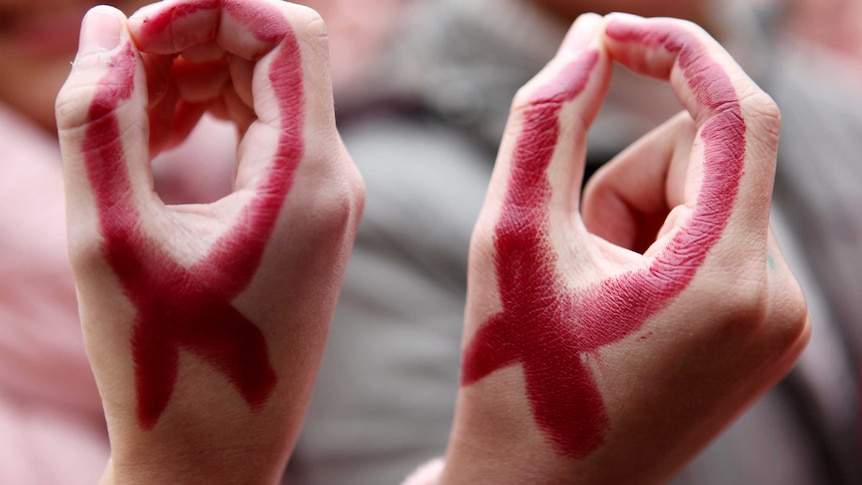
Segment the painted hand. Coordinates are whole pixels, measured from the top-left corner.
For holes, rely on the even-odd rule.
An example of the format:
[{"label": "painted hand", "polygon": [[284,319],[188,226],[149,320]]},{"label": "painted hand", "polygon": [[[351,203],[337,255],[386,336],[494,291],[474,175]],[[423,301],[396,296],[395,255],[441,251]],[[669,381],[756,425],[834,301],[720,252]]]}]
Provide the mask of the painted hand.
[{"label": "painted hand", "polygon": [[[310,393],[363,203],[363,184],[336,132],[323,23],[313,10],[274,0],[178,0],[151,5],[127,19],[117,10],[98,6],[85,17],[78,57],[56,104],[65,173],[70,255],[78,286],[80,311],[88,353],[103,401],[112,444],[112,462],[105,481],[161,483],[182,483],[183,473],[208,484],[277,481],[296,438]],[[181,142],[204,110],[235,121],[240,133],[234,193],[207,205],[165,206],[153,191],[150,157],[160,148]]]},{"label": "painted hand", "polygon": [[[516,97],[489,191],[472,241],[461,388],[443,483],[656,483],[667,479],[748,405],[787,372],[807,341],[809,331],[805,302],[771,235],[768,218],[780,123],[776,106],[705,32],[690,23],[666,19],[585,15],[578,20],[556,56]],[[608,84],[612,59],[640,73],[667,80],[687,111],[673,118],[620,154],[592,178],[581,199],[580,191],[587,129],[596,115]]]}]

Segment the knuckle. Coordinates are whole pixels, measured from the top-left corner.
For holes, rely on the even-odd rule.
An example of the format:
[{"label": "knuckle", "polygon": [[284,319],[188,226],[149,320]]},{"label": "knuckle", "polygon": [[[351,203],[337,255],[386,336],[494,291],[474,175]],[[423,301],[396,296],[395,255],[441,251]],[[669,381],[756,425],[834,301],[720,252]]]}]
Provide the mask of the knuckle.
[{"label": "knuckle", "polygon": [[470,241],[470,251],[471,257],[485,255],[490,255],[493,251],[495,244],[495,222],[491,218],[484,216],[479,217],[474,226]]},{"label": "knuckle", "polygon": [[[129,89],[126,81],[119,81],[115,83],[107,83],[104,79],[97,82],[93,81],[76,81],[71,79],[61,89],[55,100],[55,115],[58,131],[63,132],[75,131],[99,122],[110,115],[125,113],[129,116],[137,116],[134,112],[140,100],[132,102],[132,98],[127,93]],[[97,89],[104,96],[96,96]]]},{"label": "knuckle", "polygon": [[328,48],[329,39],[326,24],[321,15],[313,8],[302,5],[290,4],[289,7],[291,9],[289,13],[295,33],[299,39],[312,45],[318,48]]},{"label": "knuckle", "polygon": [[528,84],[519,88],[514,97],[510,109],[510,114],[512,115],[521,114],[532,106],[533,106],[533,90],[529,82]]},{"label": "knuckle", "polygon": [[746,279],[742,278],[738,278],[728,284],[726,288],[718,294],[713,295],[715,299],[726,298],[728,307],[728,314],[735,320],[742,320],[752,322],[758,322],[764,319],[767,306],[768,296],[763,284],[762,280],[753,278]]},{"label": "knuckle", "polygon": [[350,214],[359,216],[363,213],[366,197],[366,188],[364,180],[356,167],[351,162],[349,174],[346,178],[346,185],[344,193],[345,200],[348,204],[347,209]]},{"label": "knuckle", "polygon": [[730,337],[736,337],[744,340],[763,332],[763,326],[767,319],[769,295],[764,272],[750,273],[733,275],[729,273],[721,279],[713,283],[703,296],[705,300],[711,302],[711,314],[718,316],[723,324],[719,327],[721,334]]},{"label": "knuckle", "polygon": [[541,111],[546,109],[555,110],[559,109],[564,103],[564,99],[554,93],[538,95],[539,90],[535,83],[538,81],[534,80],[521,88],[517,91],[512,103],[510,110],[510,114],[516,114],[523,115],[535,110]]},{"label": "knuckle", "polygon": [[772,293],[770,298],[768,319],[770,327],[770,340],[778,349],[787,350],[804,346],[810,336],[811,328],[806,300],[802,290],[797,281],[790,276],[773,283]]},{"label": "knuckle", "polygon": [[86,125],[90,119],[88,115],[90,100],[92,96],[93,87],[88,85],[80,84],[75,84],[71,85],[67,84],[60,90],[55,101],[55,114],[58,130],[63,131],[74,130]]},{"label": "knuckle", "polygon": [[104,260],[102,244],[96,233],[86,233],[74,238],[70,237],[68,245],[68,254],[71,268],[76,275],[86,274],[93,271],[93,269],[98,267],[104,264]]},{"label": "knuckle", "polygon": [[781,114],[780,109],[775,101],[765,92],[758,88],[754,88],[740,96],[740,104],[744,118],[749,126],[750,125],[752,135],[763,142],[768,144],[777,146],[779,134],[781,129]]},{"label": "knuckle", "polygon": [[707,41],[714,39],[710,33],[700,25],[690,20],[685,19],[665,18],[661,20],[670,24],[676,24],[676,27],[685,31],[691,34],[692,38],[689,42],[703,45]]},{"label": "knuckle", "polygon": [[811,331],[806,301],[801,289],[796,281],[791,277],[784,277],[780,280],[776,281],[769,277],[766,270],[755,270],[749,267],[746,271],[729,272],[723,279],[713,281],[703,297],[712,302],[711,309],[712,314],[720,316],[721,323],[718,328],[720,334],[741,343],[748,342],[771,355],[785,355],[789,352],[802,350]]},{"label": "knuckle", "polygon": [[676,21],[680,26],[680,27],[688,31],[695,36],[698,40],[702,40],[704,38],[712,38],[708,31],[707,31],[700,25],[690,20],[684,19],[671,19],[671,21]]},{"label": "knuckle", "polygon": [[365,182],[353,163],[348,158],[346,162],[342,162],[346,168],[341,169],[341,173],[333,176],[326,189],[317,191],[318,195],[314,203],[313,212],[322,232],[329,235],[341,235],[355,231],[364,209],[365,199]]},{"label": "knuckle", "polygon": [[304,21],[304,30],[308,38],[317,40],[319,45],[328,46],[329,36],[326,24],[323,18],[316,11],[312,10],[309,16],[309,18]]}]

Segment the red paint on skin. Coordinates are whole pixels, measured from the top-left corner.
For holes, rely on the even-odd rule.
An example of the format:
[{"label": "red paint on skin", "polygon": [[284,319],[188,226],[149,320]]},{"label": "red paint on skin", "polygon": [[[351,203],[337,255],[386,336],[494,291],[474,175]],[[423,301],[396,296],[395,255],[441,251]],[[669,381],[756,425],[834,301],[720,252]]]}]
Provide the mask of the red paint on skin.
[{"label": "red paint on skin", "polygon": [[699,103],[711,112],[700,134],[704,145],[704,172],[701,190],[691,217],[647,269],[625,273],[584,289],[569,289],[556,269],[557,258],[550,241],[548,206],[552,190],[546,173],[560,135],[559,114],[564,104],[580,94],[596,61],[597,53],[586,53],[537,93],[524,114],[523,130],[517,141],[512,162],[513,167],[500,218],[495,228],[495,260],[502,310],[482,324],[465,351],[461,385],[469,386],[500,368],[521,363],[526,383],[527,395],[535,421],[550,443],[563,455],[582,460],[602,445],[610,425],[604,403],[585,356],[640,329],[648,318],[665,307],[686,288],[727,225],[743,171],[745,126],[736,93],[728,76],[691,34],[671,26],[660,29],[626,25],[624,29],[612,23],[606,30],[612,38],[678,54],[678,62]]},{"label": "red paint on skin", "polygon": [[[87,173],[95,195],[103,239],[102,250],[106,260],[118,277],[126,295],[136,308],[132,344],[138,402],[137,415],[140,426],[148,430],[155,425],[166,408],[177,380],[179,349],[183,348],[203,359],[225,376],[238,391],[252,410],[261,410],[278,381],[270,361],[267,343],[261,330],[230,303],[249,283],[258,267],[303,153],[303,84],[299,45],[287,21],[271,12],[269,6],[246,6],[245,23],[257,37],[256,19],[264,18],[263,35],[269,35],[276,28],[271,24],[279,18],[282,42],[273,55],[268,74],[279,106],[281,126],[279,140],[270,166],[255,190],[255,196],[224,235],[219,238],[204,258],[188,268],[179,264],[143,231],[140,213],[135,204],[115,109],[132,96],[136,62],[134,51],[127,44],[113,61],[112,69],[99,83],[88,113],[90,121],[82,148],[86,156]],[[177,12],[169,12],[160,18],[177,19]]]},{"label": "red paint on skin", "polygon": [[[288,23],[278,11],[272,8],[229,0],[200,0],[193,2],[186,2],[161,11],[158,15],[146,18],[141,30],[145,35],[155,36],[161,34],[177,19],[203,11],[212,10],[223,8],[230,16],[249,28],[257,40],[267,42],[279,40],[288,32],[284,28]],[[201,42],[215,38],[217,32],[214,30],[209,36],[201,40]],[[215,23],[214,28],[219,27]]]}]

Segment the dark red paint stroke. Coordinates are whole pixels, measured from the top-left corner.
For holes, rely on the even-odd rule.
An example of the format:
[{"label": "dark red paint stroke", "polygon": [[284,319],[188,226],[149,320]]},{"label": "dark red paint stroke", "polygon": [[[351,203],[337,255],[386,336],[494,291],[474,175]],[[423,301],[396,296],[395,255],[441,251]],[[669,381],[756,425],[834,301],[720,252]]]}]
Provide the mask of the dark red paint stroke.
[{"label": "dark red paint stroke", "polygon": [[[260,329],[232,306],[230,301],[248,285],[259,264],[304,150],[302,136],[304,104],[300,50],[287,20],[262,6],[248,9],[260,15],[242,14],[254,35],[268,39],[279,28],[282,41],[271,60],[269,75],[279,105],[281,125],[280,135],[272,163],[255,191],[255,196],[227,232],[219,238],[205,258],[188,268],[181,266],[142,230],[140,214],[135,205],[115,109],[131,97],[135,71],[135,54],[128,44],[114,60],[113,69],[100,81],[89,111],[90,122],[83,145],[88,175],[95,194],[103,242],[103,254],[123,285],[124,291],[137,310],[133,328],[132,349],[135,368],[139,424],[146,429],[152,428],[166,408],[177,379],[179,348],[184,348],[208,362],[226,377],[240,393],[251,409],[260,410],[274,389],[277,379],[269,359],[268,346]],[[160,20],[178,18],[177,12],[167,12]]]},{"label": "dark red paint stroke", "polygon": [[689,33],[669,26],[657,34],[651,29],[611,24],[606,31],[612,38],[678,53],[678,61],[698,102],[712,112],[701,133],[704,149],[704,172],[701,190],[691,218],[647,269],[626,273],[584,289],[569,291],[555,268],[557,260],[549,238],[548,202],[552,191],[546,173],[560,134],[559,112],[564,103],[580,94],[595,63],[596,53],[586,53],[537,94],[524,114],[523,130],[514,151],[512,173],[500,218],[495,228],[495,260],[502,311],[485,321],[465,351],[461,385],[471,385],[500,368],[519,363],[523,366],[528,397],[536,423],[559,453],[575,459],[584,458],[603,444],[610,425],[602,396],[584,359],[586,355],[635,331],[686,288],[727,225],[743,171],[745,126],[734,87],[723,69],[709,57],[704,47]]},{"label": "dark red paint stroke", "polygon": [[[161,11],[159,15],[147,18],[142,26],[142,32],[147,35],[155,36],[163,33],[175,20],[204,11],[221,9],[249,29],[257,40],[268,42],[276,41],[286,37],[293,37],[292,30],[284,28],[290,24],[278,10],[262,5],[232,0],[199,0],[197,1],[186,1],[166,10]],[[198,39],[202,42],[216,38],[218,24],[214,24],[214,29],[207,38]]]}]

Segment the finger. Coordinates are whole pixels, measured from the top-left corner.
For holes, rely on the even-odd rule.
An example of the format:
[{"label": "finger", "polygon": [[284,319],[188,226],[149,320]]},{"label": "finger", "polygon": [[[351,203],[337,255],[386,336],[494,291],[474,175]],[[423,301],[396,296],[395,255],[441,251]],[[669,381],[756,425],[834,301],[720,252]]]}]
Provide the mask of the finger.
[{"label": "finger", "polygon": [[493,206],[502,203],[504,217],[514,224],[547,219],[548,210],[576,213],[583,174],[587,130],[597,113],[607,87],[610,63],[600,41],[602,18],[594,14],[585,14],[575,22],[556,55],[540,73],[522,88],[515,97],[486,200],[486,210],[497,214],[501,209]]},{"label": "finger", "polygon": [[[164,141],[163,145],[151,144],[151,152],[155,153],[154,146],[173,147],[185,140],[205,111],[219,118],[234,122],[241,133],[245,133],[249,126],[256,118],[252,105],[251,82],[253,66],[249,67],[247,73],[244,69],[248,61],[233,56],[230,60],[222,59],[213,61],[191,62],[184,58],[177,58],[173,63],[171,71],[171,87],[168,93],[174,96],[165,95],[162,102],[150,111],[151,123],[151,140]],[[240,87],[233,84],[233,79],[239,79]],[[247,95],[248,103],[244,102]],[[236,65],[241,67],[228,67]]]},{"label": "finger", "polygon": [[749,78],[724,49],[703,30],[691,23],[667,19],[645,19],[629,15],[615,14],[610,16],[605,31],[606,43],[612,57],[637,72],[669,80],[674,91],[696,122],[697,130],[685,192],[685,204],[691,211],[690,217],[679,218],[689,224],[690,233],[700,235],[687,240],[691,243],[709,246],[725,231],[738,231],[750,240],[759,241],[761,256],[766,242],[769,206],[775,166],[780,118],[774,102]]},{"label": "finger", "polygon": [[140,50],[149,54],[174,55],[201,45],[208,45],[217,39],[221,13],[221,0],[204,0],[195,2],[179,0],[168,0],[147,5],[136,12],[129,18],[129,29]]},{"label": "finger", "polygon": [[308,8],[275,0],[265,0],[253,3],[234,0],[168,0],[146,6],[134,13],[129,20],[129,28],[140,50],[147,53],[166,55],[185,54],[190,61],[197,61],[198,56],[208,60],[218,59],[225,52],[251,60],[257,60],[270,51],[292,32],[284,26],[291,17],[306,15]]},{"label": "finger", "polygon": [[170,92],[173,87],[171,83],[171,75],[173,60],[171,57],[149,55],[144,53],[138,52],[140,58],[144,66],[147,81],[148,107],[151,108],[162,102],[163,98],[171,94]]},{"label": "finger", "polygon": [[147,81],[147,105],[150,129],[150,137],[149,148],[151,157],[155,157],[166,145],[167,140],[172,136],[170,130],[178,96],[176,86],[171,82],[172,61],[171,57],[149,55],[138,52],[139,56],[144,67],[145,76]]},{"label": "finger", "polygon": [[[253,109],[253,98],[251,85],[253,66],[246,68],[246,60],[234,61],[241,58],[234,58],[230,61],[223,60],[194,63],[179,58],[174,62],[172,73],[173,83],[182,102],[187,105],[209,105],[213,114],[224,119],[234,121],[240,131],[244,132],[256,118]],[[240,82],[239,87],[233,84],[234,79]]]},{"label": "finger", "polygon": [[659,231],[671,208],[684,203],[684,184],[696,128],[692,118],[687,112],[683,112],[649,133],[598,170],[588,182],[584,192],[581,212],[585,225],[590,232],[618,246],[642,253],[661,235]]},{"label": "finger", "polygon": [[227,87],[224,91],[221,99],[224,101],[226,112],[230,120],[233,120],[241,136],[245,134],[248,129],[256,120],[256,118],[252,108],[247,105],[238,94],[236,90],[231,87]]},{"label": "finger", "polygon": [[[313,10],[294,4],[272,0],[252,4],[229,0],[189,1],[181,0],[158,3],[144,8],[130,17],[130,30],[142,51],[169,55],[189,50],[198,45],[209,45],[214,40],[227,52],[237,57],[255,61],[251,82],[252,106],[259,122],[250,127],[239,148],[239,164],[236,183],[237,188],[251,187],[264,176],[278,150],[302,145],[304,154],[313,160],[333,160],[339,157],[311,155],[313,151],[339,144],[335,130],[334,111],[328,67],[328,47],[323,23]],[[300,143],[306,130],[323,139],[314,146]],[[240,79],[237,87],[241,100],[246,101],[246,79]],[[243,69],[231,69],[231,75],[241,74]]]},{"label": "finger", "polygon": [[100,6],[89,11],[83,21],[79,51],[68,79],[57,96],[56,115],[64,166],[70,241],[90,240],[90,236],[78,238],[75,231],[89,231],[98,214],[103,236],[108,238],[118,231],[134,230],[142,206],[153,201],[153,184],[149,164],[148,139],[148,123],[146,118],[147,90],[144,68],[126,29],[126,18],[118,9]]},{"label": "finger", "polygon": [[207,43],[195,45],[181,52],[181,57],[190,62],[213,62],[224,58],[225,54],[225,50],[214,40]]},{"label": "finger", "polygon": [[179,95],[184,101],[192,103],[199,103],[211,100],[218,97],[230,78],[227,63],[222,60],[197,63],[193,63],[180,58],[173,63],[171,74],[172,80],[175,85]]},{"label": "finger", "polygon": [[232,84],[237,94],[240,98],[249,108],[253,107],[252,83],[254,70],[254,64],[250,61],[237,57],[233,57],[230,62],[229,68]]},{"label": "finger", "polygon": [[163,150],[171,147],[171,140],[175,137],[173,129],[176,120],[175,117],[179,107],[177,105],[179,96],[175,87],[171,87],[164,92],[156,103],[150,102],[150,107],[148,113],[150,130],[149,143],[150,156],[154,157]]},{"label": "finger", "polygon": [[165,143],[165,148],[169,149],[177,146],[187,139],[190,134],[206,111],[206,104],[188,103],[181,100],[176,103],[172,119],[169,122],[170,132]]},{"label": "finger", "polygon": [[230,221],[228,228],[213,245],[213,251],[194,267],[196,271],[209,271],[228,293],[238,288],[237,283],[250,278],[276,225],[280,212],[300,170],[317,172],[307,180],[317,181],[334,178],[333,170],[344,170],[349,159],[341,154],[341,146],[335,126],[325,27],[321,19],[313,10],[294,4],[273,0],[255,2],[178,0],[157,4],[138,11],[130,20],[130,30],[142,51],[165,55],[172,55],[216,42],[229,56],[253,62],[249,80],[247,64],[231,60],[230,76],[238,82],[235,96],[220,96],[209,109],[227,114],[242,109],[250,87],[251,103],[256,119],[247,129],[238,148],[238,163],[235,181],[237,192],[226,202],[213,208]]}]

